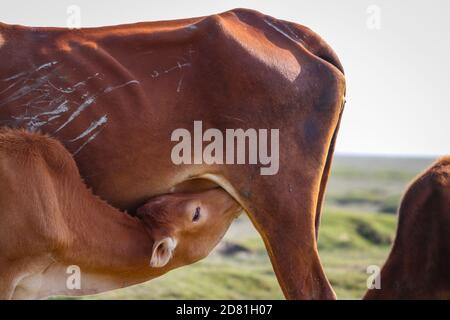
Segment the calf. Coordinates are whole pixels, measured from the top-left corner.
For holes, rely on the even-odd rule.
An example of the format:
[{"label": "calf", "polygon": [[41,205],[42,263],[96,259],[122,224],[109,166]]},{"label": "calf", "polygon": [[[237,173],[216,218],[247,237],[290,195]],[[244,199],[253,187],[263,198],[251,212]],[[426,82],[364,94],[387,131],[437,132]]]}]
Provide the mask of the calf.
[{"label": "calf", "polygon": [[387,261],[381,271],[381,289],[368,291],[364,298],[369,299],[450,299],[450,164],[450,157],[443,157],[414,181],[404,195],[399,211],[399,220],[395,242]]},{"label": "calf", "polygon": [[182,194],[164,195],[153,199],[136,212],[144,221],[114,208],[93,194],[85,185],[69,152],[57,141],[45,136],[17,130],[0,129],[0,299],[44,298],[53,295],[80,295],[97,293],[138,283],[157,277],[176,267],[192,263],[206,256],[221,238],[241,208],[223,189],[214,189],[194,194]]}]

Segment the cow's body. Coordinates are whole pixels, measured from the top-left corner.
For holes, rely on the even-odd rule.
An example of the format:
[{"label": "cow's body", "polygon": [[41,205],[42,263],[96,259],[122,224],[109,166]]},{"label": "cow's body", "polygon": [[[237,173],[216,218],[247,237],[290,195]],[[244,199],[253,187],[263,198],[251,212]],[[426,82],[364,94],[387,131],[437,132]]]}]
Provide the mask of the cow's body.
[{"label": "cow's body", "polygon": [[450,164],[450,157],[444,157],[438,161],[416,179],[413,182],[404,195],[399,211],[399,220],[396,237],[392,250],[380,274],[381,288],[369,290],[365,295],[365,299],[450,299]]},{"label": "cow's body", "polygon": [[[317,223],[343,104],[345,84],[342,68],[336,56],[320,37],[307,28],[247,10],[235,10],[218,15],[183,20],[75,30],[52,28],[34,28],[0,25],[0,120],[2,125],[40,130],[58,138],[74,156],[82,176],[95,193],[119,208],[133,209],[151,196],[176,190],[179,185],[188,190],[198,187],[195,178],[212,181],[225,189],[244,207],[264,239],[284,293],[290,298],[332,298],[333,293],[323,272],[317,253],[315,227]],[[171,133],[178,128],[192,129],[194,120],[202,120],[204,128],[231,128],[280,129],[280,162],[278,175],[261,176],[257,165],[174,165],[171,160]]]}]

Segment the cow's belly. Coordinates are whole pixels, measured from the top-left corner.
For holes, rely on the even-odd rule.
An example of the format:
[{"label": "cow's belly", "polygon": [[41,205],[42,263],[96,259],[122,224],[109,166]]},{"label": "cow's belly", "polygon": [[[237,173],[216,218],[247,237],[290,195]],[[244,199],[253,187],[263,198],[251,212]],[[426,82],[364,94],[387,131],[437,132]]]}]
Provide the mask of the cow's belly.
[{"label": "cow's belly", "polygon": [[169,160],[163,160],[154,158],[144,160],[145,164],[134,163],[132,167],[119,173],[114,167],[103,166],[97,175],[93,174],[83,174],[83,169],[85,165],[87,170],[92,170],[92,162],[87,161],[79,163],[82,175],[88,186],[92,187],[94,193],[115,206],[122,209],[132,211],[153,196],[170,193],[181,192],[198,192],[208,190],[220,186],[229,192],[233,197],[239,201],[239,197],[237,192],[224,174],[216,166],[196,165],[170,166],[166,165]]},{"label": "cow's belly", "polygon": [[[159,80],[154,80],[149,72],[141,74],[134,69],[133,76],[119,73],[117,68],[105,62],[83,70],[76,60],[73,69],[63,58],[49,58],[43,63],[35,63],[34,67],[24,66],[12,72],[6,71],[0,91],[0,124],[45,133],[59,140],[73,156],[85,182],[101,198],[122,209],[133,209],[151,196],[180,190],[193,191],[205,188],[205,184],[194,182],[183,183],[211,169],[203,166],[177,166],[172,163],[170,154],[173,143],[170,139],[171,132],[180,126],[189,128],[196,116],[188,110],[180,113],[179,105],[185,100],[191,100],[191,104],[200,110],[203,102],[193,102],[186,85],[196,86],[188,80],[183,67],[172,69],[177,61],[159,61],[160,65],[170,71]],[[184,84],[179,81],[184,78]]]}]

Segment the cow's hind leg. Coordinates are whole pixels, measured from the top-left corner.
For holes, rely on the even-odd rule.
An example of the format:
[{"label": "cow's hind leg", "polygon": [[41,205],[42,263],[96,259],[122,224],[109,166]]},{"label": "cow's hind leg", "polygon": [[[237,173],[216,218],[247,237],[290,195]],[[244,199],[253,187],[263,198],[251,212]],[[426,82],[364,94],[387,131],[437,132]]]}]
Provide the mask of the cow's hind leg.
[{"label": "cow's hind leg", "polygon": [[[326,179],[323,175],[328,175],[333,142],[331,133],[328,138],[329,145],[320,152],[311,149],[305,152],[293,145],[288,149],[284,151],[286,156],[281,156],[278,174],[265,176],[260,174],[259,169],[249,172],[249,168],[242,168],[241,173],[238,169],[234,171],[230,170],[228,177],[241,202],[264,241],[277,277],[286,297],[290,299],[334,299],[335,295],[325,275],[321,265],[317,249],[316,226],[317,210],[320,206]],[[317,144],[322,147],[328,143]]]},{"label": "cow's hind leg", "polygon": [[[267,185],[265,190],[254,190],[261,199],[250,207],[248,213],[254,224],[263,238],[275,272],[285,295],[289,299],[334,299],[335,295],[325,275],[320,262],[316,244],[314,216],[308,213],[315,211],[315,202],[312,198],[306,203],[300,203],[294,199],[295,193],[289,192],[289,188],[296,188],[280,182],[273,185]],[[287,197],[291,197],[291,201],[287,201]]]}]

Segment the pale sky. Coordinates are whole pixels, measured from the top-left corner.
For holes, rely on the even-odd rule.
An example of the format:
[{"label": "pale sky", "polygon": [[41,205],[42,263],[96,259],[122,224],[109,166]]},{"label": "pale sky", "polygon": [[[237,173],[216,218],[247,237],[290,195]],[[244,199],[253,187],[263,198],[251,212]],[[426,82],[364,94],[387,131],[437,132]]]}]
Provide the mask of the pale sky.
[{"label": "pale sky", "polygon": [[279,0],[227,1],[199,0],[182,1],[170,0],[120,0],[116,1],[68,0],[53,1],[49,0],[31,1],[16,0],[0,2],[0,22],[38,26],[67,26],[67,8],[71,5],[78,5],[81,10],[81,26],[99,26],[144,21],[175,19],[216,13],[237,7],[252,8],[275,17],[292,21],[308,26],[318,33],[335,49],[346,71],[347,85],[347,103],[336,152],[358,154],[423,155],[437,155],[450,154],[450,1],[442,0],[426,1],[376,0],[372,1],[360,0]]}]

